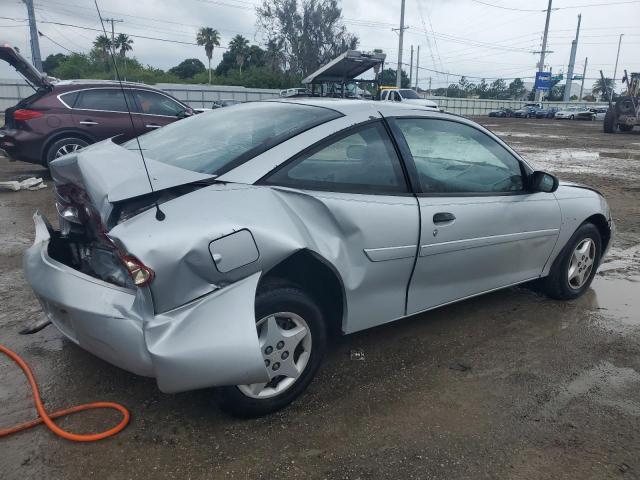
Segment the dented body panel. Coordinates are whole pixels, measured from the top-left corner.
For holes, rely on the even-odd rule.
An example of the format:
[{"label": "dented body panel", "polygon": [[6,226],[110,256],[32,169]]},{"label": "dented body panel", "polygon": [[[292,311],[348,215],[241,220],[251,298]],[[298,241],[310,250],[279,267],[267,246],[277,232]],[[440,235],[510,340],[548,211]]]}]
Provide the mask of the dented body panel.
[{"label": "dented body panel", "polygon": [[[379,325],[438,305],[547,275],[551,265],[575,230],[585,220],[597,214],[613,229],[607,204],[597,192],[565,184],[555,192],[495,197],[421,197],[411,190],[394,194],[352,193],[307,190],[262,184],[261,179],[290,159],[328,137],[354,125],[400,115],[442,118],[475,126],[520,158],[497,137],[468,120],[445,114],[379,102],[317,100],[317,104],[340,111],[343,115],[295,135],[217,177],[146,159],[154,194],[190,184],[189,188],[160,202],[164,220],[158,221],[155,208],[142,209],[115,222],[112,214],[130,199],[138,199],[152,193],[140,155],[108,140],[53,162],[51,171],[57,186],[71,184],[83,189],[90,200],[89,208],[109,227],[94,234],[117,255],[132,256],[155,272],[151,284],[126,289],[78,271],[50,255],[50,243],[65,240],[36,213],[36,241],[25,253],[24,272],[51,321],[70,339],[105,360],[137,374],[155,377],[161,390],[171,392],[214,386],[266,382],[269,378],[258,341],[254,302],[263,278],[299,252],[308,252],[332,273],[340,286],[340,298],[328,300],[341,303],[342,318],[334,319],[345,334]],[[458,217],[453,227],[430,224],[436,213],[454,209]],[[493,267],[492,276],[482,275]],[[528,172],[533,169],[520,159]]]}]

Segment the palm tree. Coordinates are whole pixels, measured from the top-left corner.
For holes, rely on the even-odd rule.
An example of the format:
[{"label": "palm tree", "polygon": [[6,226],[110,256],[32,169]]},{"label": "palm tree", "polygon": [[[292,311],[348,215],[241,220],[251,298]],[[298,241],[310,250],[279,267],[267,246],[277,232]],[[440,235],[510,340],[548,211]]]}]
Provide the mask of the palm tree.
[{"label": "palm tree", "polygon": [[119,33],[115,40],[114,44],[114,48],[118,50],[121,57],[126,57],[126,51],[132,51],[132,45],[134,42],[128,35],[123,33]]},{"label": "palm tree", "polygon": [[94,47],[98,52],[101,58],[105,61],[107,60],[112,44],[111,40],[105,35],[98,35],[93,43]]},{"label": "palm tree", "polygon": [[229,46],[229,51],[235,54],[236,58],[236,63],[239,67],[240,75],[242,74],[242,67],[245,61],[247,54],[249,46],[249,42],[246,38],[239,34],[230,41]]},{"label": "palm tree", "polygon": [[611,78],[604,78],[604,83],[602,78],[596,80],[592,88],[592,94],[598,94],[603,97],[604,95],[609,96],[613,91],[615,84],[614,80]]},{"label": "palm tree", "polygon": [[213,51],[215,46],[220,46],[220,35],[218,31],[210,27],[203,27],[198,30],[196,40],[197,44],[205,47],[206,57],[207,55],[208,60],[209,80],[209,84],[211,84],[211,62]]}]

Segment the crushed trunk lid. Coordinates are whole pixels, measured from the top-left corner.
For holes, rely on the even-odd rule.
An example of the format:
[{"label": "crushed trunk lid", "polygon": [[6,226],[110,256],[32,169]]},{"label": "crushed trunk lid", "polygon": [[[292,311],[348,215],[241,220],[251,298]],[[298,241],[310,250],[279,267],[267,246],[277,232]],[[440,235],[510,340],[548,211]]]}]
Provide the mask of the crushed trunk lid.
[{"label": "crushed trunk lid", "polygon": [[153,192],[159,192],[170,188],[215,178],[213,175],[195,172],[170,165],[145,157],[146,166],[149,173],[148,177],[139,151],[126,149],[109,139],[58,159],[50,163],[51,176],[57,187],[64,185],[71,184],[86,192],[92,205],[104,225],[106,225],[116,203],[142,196],[152,193],[149,178],[153,187]]},{"label": "crushed trunk lid", "polygon": [[34,87],[38,88],[51,86],[51,82],[47,75],[40,72],[12,46],[5,42],[0,42],[0,59],[8,63],[12,66]]}]

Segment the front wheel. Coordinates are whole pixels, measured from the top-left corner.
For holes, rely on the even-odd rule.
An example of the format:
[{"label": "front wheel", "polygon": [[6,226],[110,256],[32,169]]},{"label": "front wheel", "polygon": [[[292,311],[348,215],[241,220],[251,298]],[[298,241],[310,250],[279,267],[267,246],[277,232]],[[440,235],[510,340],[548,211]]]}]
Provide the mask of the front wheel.
[{"label": "front wheel", "polygon": [[575,118],[574,114],[573,116],[572,114],[570,117],[570,120],[574,120]]},{"label": "front wheel", "polygon": [[601,236],[596,226],[590,223],[585,223],[576,230],[554,262],[548,277],[543,279],[543,288],[546,294],[554,299],[568,300],[578,298],[588,289],[594,277],[600,261],[601,249]]},{"label": "front wheel", "polygon": [[283,283],[268,285],[256,296],[256,326],[260,348],[269,377],[267,382],[254,384],[223,387],[218,390],[220,404],[223,409],[234,415],[242,417],[252,417],[264,415],[274,412],[288,405],[303,393],[314,377],[321,363],[326,347],[326,327],[322,312],[311,297],[297,286]]},{"label": "front wheel", "polygon": [[616,113],[610,108],[606,112],[603,124],[603,128],[605,133],[615,133],[617,128],[617,122]]}]

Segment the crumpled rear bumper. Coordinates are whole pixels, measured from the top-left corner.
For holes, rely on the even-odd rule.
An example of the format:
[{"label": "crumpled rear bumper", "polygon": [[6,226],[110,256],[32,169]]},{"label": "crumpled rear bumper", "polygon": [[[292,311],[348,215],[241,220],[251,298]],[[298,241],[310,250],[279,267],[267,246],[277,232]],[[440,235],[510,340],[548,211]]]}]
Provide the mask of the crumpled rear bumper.
[{"label": "crumpled rear bumper", "polygon": [[146,288],[128,289],[116,286],[84,274],[50,257],[48,253],[50,234],[48,225],[40,213],[35,213],[34,218],[36,226],[36,238],[34,244],[24,253],[24,275],[40,301],[45,314],[64,335],[86,350],[119,367],[139,375],[155,377],[161,390],[165,392],[175,392],[213,386],[266,382],[269,378],[261,354],[255,325],[254,300],[260,272],[173,310],[155,316],[150,290]]}]

